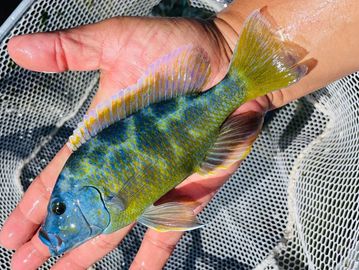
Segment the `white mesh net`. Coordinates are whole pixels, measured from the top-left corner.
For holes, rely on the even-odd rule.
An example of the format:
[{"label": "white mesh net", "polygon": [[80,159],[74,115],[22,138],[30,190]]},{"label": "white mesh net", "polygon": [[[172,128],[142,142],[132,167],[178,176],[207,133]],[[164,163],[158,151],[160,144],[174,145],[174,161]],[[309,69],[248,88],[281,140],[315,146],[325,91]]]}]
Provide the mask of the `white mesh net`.
[{"label": "white mesh net", "polygon": [[[293,103],[268,115],[265,127],[257,141],[252,152],[232,178],[221,190],[200,216],[208,225],[202,229],[186,233],[176,248],[165,269],[359,269],[359,104],[359,75],[354,74],[330,85],[325,89]],[[1,169],[0,174],[0,225],[20,200],[22,188],[26,189],[30,182],[46,165],[65,142],[86,110],[97,87],[98,77],[96,72],[70,72],[62,74],[41,74],[23,70],[10,61],[5,46],[11,36],[25,33],[71,27],[118,15],[149,15],[151,8],[160,1],[124,0],[115,1],[61,0],[26,1],[22,3],[23,8],[12,21],[0,30],[0,148]],[[138,225],[125,239],[119,247],[95,265],[95,269],[128,269],[139,246],[145,229]],[[192,5],[217,11],[223,6],[225,1],[191,0]],[[0,248],[0,269],[9,269],[12,252]],[[42,269],[48,269],[55,259],[50,259]]]}]

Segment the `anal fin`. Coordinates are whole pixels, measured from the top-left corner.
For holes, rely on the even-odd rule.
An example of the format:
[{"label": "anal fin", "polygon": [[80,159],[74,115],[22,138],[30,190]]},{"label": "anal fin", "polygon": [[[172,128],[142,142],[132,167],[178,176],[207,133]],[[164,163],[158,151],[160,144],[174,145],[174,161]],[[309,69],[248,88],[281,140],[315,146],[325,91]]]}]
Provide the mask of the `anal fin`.
[{"label": "anal fin", "polygon": [[225,121],[220,130],[219,136],[214,144],[207,154],[206,158],[199,167],[198,173],[202,175],[212,174],[215,171],[221,169],[226,169],[236,162],[244,159],[249,154],[252,145],[261,129],[263,122],[264,114],[262,113],[252,111],[232,116],[231,116]]},{"label": "anal fin", "polygon": [[197,219],[192,207],[189,205],[184,203],[170,202],[171,203],[166,203],[156,206],[153,205],[149,206],[138,220],[142,224],[157,231],[163,232],[170,231],[184,231],[191,230],[199,228],[203,226]]}]

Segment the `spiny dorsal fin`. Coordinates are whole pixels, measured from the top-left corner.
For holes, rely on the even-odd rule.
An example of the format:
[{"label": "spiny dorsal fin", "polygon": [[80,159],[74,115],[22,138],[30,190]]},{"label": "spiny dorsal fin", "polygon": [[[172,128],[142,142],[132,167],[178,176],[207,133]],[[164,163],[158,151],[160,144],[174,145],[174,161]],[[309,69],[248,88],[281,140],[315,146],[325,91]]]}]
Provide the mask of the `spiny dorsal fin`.
[{"label": "spiny dorsal fin", "polygon": [[174,98],[181,95],[188,95],[201,92],[206,83],[210,73],[210,67],[208,58],[205,52],[201,49],[188,46],[183,48],[178,49],[151,65],[143,77],[134,85],[123,90],[121,90],[108,101],[99,105],[88,113],[81,122],[70,137],[67,146],[74,151],[92,137],[96,136],[100,131],[117,121],[121,120],[134,113],[151,104]]},{"label": "spiny dorsal fin", "polygon": [[245,158],[249,152],[252,144],[256,138],[262,126],[264,114],[255,112],[249,112],[236,115],[230,117],[226,120],[221,128],[219,136],[217,140],[209,151],[205,159],[197,172],[203,175],[214,173],[213,172],[218,169],[225,169],[229,167],[234,163]]}]

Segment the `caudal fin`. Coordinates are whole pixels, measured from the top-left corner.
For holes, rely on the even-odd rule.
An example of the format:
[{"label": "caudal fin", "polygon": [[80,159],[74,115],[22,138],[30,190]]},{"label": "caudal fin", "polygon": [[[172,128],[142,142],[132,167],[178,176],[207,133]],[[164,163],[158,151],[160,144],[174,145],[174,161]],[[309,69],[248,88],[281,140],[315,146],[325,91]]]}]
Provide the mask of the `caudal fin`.
[{"label": "caudal fin", "polygon": [[284,88],[296,82],[307,73],[308,68],[307,65],[298,63],[303,56],[303,49],[299,49],[299,47],[281,39],[275,26],[268,21],[262,14],[261,11],[256,11],[249,17],[245,23],[238,42],[236,50],[234,52],[230,68],[227,76],[234,80],[241,79],[246,85],[247,92],[245,100],[247,101],[266,94],[277,89]]}]

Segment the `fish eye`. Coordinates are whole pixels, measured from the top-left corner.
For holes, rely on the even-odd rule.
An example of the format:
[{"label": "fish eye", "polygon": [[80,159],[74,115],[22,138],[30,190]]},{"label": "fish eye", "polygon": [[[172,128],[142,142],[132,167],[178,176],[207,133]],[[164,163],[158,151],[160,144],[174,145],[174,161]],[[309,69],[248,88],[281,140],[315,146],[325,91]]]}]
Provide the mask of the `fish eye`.
[{"label": "fish eye", "polygon": [[65,212],[66,208],[66,207],[65,203],[59,201],[55,201],[54,203],[53,201],[52,208],[52,212],[57,215],[61,215]]}]

